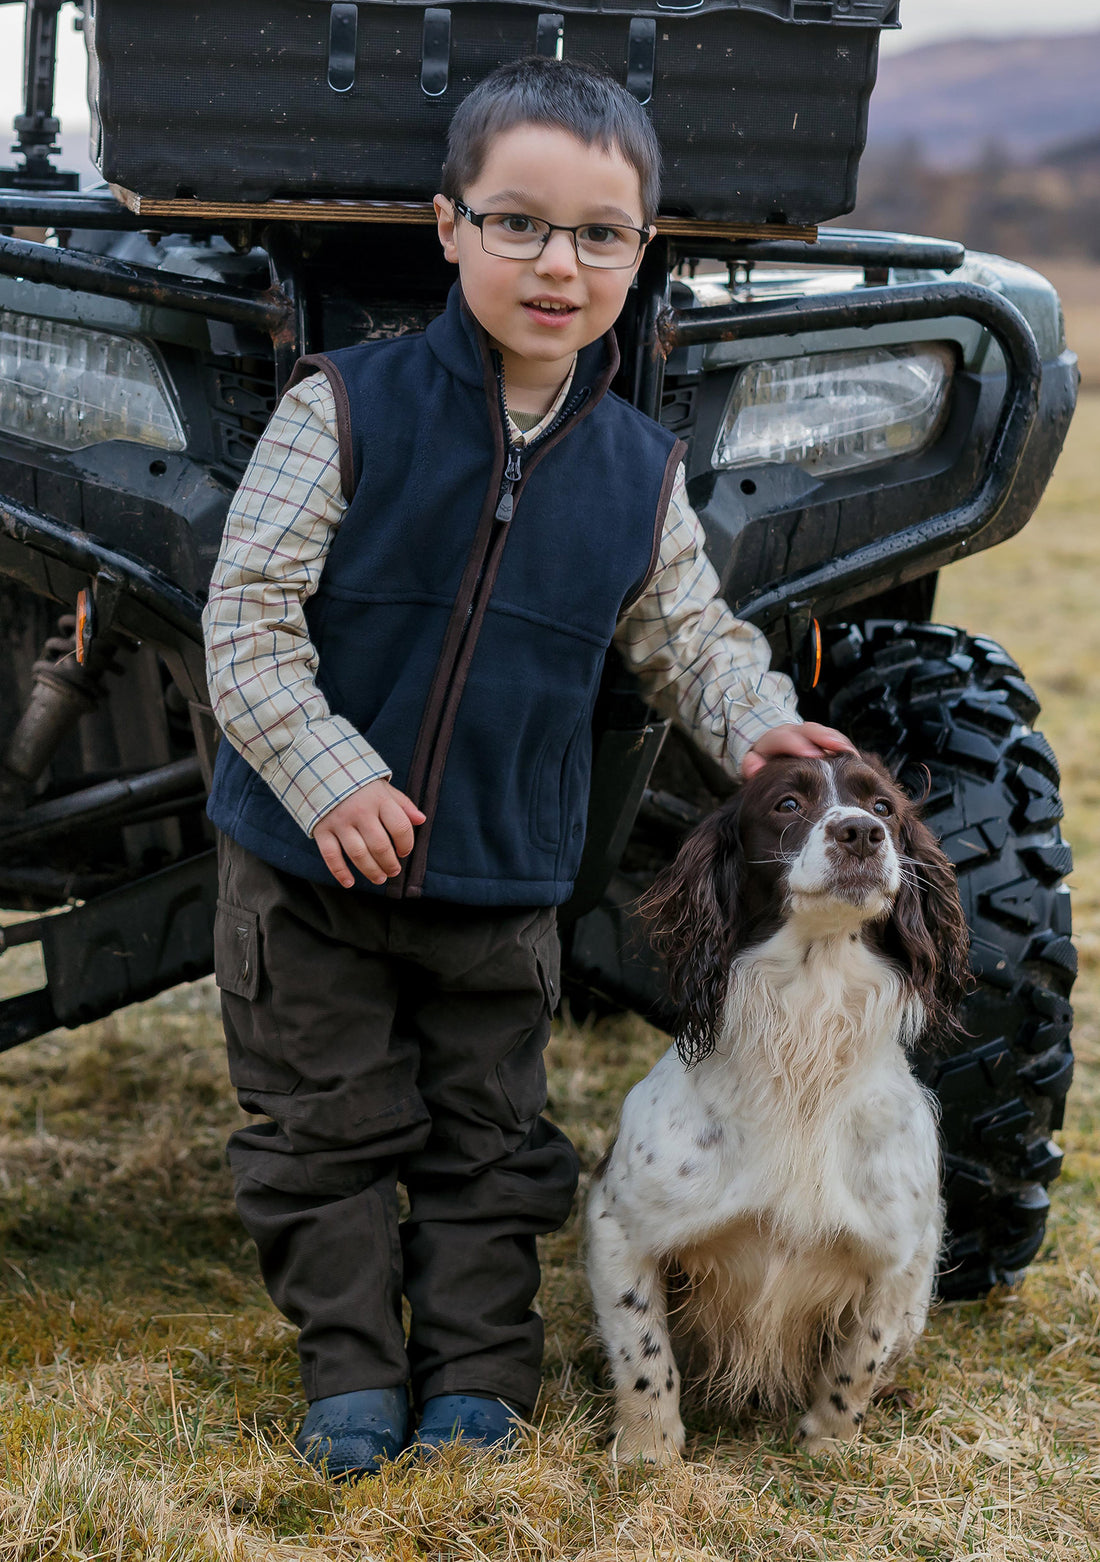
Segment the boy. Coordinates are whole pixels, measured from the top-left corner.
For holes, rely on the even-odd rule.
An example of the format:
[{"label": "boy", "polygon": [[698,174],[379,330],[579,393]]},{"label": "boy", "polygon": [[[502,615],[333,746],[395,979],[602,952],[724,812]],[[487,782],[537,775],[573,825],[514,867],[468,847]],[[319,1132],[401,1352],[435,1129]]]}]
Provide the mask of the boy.
[{"label": "boy", "polygon": [[[611,638],[657,698],[717,757],[749,774],[774,753],[815,753],[848,745],[832,730],[798,723],[789,680],[768,672],[765,641],[724,607],[685,493],[681,445],[607,389],[618,361],[611,330],[654,228],[660,159],[645,112],[612,80],[575,65],[534,58],[495,71],[456,112],[436,214],[445,257],[460,270],[445,313],[423,334],[346,350],[301,365],[255,454],[231,510],[206,614],[211,692],[224,732],[209,812],[222,834],[216,956],[232,1078],[244,1109],[267,1119],[236,1132],[228,1144],[237,1201],[275,1303],[296,1323],[309,1412],[296,1444],[306,1460],[342,1476],[371,1472],[406,1443],[410,1378],[419,1445],[505,1443],[536,1402],[542,1346],[535,1239],[565,1221],[576,1185],[577,1159],[563,1133],[545,1121],[544,1049],[559,979],[554,907],[567,899],[583,842],[592,705]],[[398,1224],[397,1183],[405,1184],[410,1213]],[[402,1335],[401,1292],[412,1309],[409,1340]]]}]

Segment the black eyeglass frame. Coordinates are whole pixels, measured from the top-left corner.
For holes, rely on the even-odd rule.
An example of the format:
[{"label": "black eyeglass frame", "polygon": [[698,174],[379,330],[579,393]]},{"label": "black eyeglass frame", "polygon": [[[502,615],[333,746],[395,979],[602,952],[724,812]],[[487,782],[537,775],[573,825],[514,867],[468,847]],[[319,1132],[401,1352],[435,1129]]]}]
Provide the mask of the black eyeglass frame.
[{"label": "black eyeglass frame", "polygon": [[[501,217],[521,217],[527,221],[542,224],[547,230],[543,236],[538,254],[542,254],[554,231],[562,231],[570,233],[578,263],[591,269],[612,270],[627,269],[634,266],[645,247],[654,236],[655,230],[651,225],[641,228],[620,222],[596,223],[590,222],[572,226],[554,224],[525,212],[489,212],[477,213],[456,198],[452,198],[453,209],[479,231],[483,249],[485,245],[483,223],[488,216]],[[607,266],[586,261],[580,256],[577,236],[579,228],[586,228],[600,226],[633,232],[639,236],[638,248],[631,260],[621,265]],[[536,256],[525,257],[496,254],[495,258],[518,259],[532,259]]]}]

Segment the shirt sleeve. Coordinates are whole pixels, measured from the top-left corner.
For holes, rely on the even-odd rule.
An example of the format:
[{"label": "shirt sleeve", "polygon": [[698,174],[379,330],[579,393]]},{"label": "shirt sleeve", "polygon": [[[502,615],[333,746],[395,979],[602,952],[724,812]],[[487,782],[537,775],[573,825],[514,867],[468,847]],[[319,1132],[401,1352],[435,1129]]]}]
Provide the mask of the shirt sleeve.
[{"label": "shirt sleeve", "polygon": [[362,786],[391,774],[385,763],[349,720],[332,714],[316,682],[319,656],[310,640],[304,608],[315,591],[346,506],[341,490],[335,403],[325,376],[317,373],[285,394],[256,448],[229,511],[203,619],[208,678],[214,714],[229,742],[261,777],[308,835],[327,812]]},{"label": "shirt sleeve", "polygon": [[735,617],[722,598],[718,576],[705,554],[703,529],[688,500],[683,464],[677,472],[664,526],[657,567],[647,589],[619,622],[614,641],[653,705],[688,732],[696,744],[737,778],[746,752],[768,729],[800,721],[793,684],[786,675],[770,670],[770,648],[764,635],[754,626]]}]

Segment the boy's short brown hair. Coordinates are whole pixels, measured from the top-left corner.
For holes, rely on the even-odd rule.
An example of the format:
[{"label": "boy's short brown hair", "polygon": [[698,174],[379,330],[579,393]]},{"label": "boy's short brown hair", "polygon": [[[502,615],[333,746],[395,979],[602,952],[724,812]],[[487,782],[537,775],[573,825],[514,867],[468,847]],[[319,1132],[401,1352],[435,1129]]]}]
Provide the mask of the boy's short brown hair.
[{"label": "boy's short brown hair", "polygon": [[447,157],[442,173],[441,193],[450,199],[461,198],[481,171],[491,139],[517,125],[532,124],[564,129],[586,144],[616,148],[639,175],[644,223],[652,223],[657,217],[660,191],[660,150],[651,122],[638,101],[610,75],[578,62],[531,56],[499,66],[475,88],[457,109],[448,130]]}]

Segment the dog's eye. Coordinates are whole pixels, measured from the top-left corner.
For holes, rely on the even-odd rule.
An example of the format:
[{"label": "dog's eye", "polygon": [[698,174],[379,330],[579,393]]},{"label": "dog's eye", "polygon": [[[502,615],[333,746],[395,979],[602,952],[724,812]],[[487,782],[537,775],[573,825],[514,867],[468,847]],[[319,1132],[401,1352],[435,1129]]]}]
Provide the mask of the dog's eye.
[{"label": "dog's eye", "polygon": [[873,811],[877,814],[884,817],[888,817],[894,812],[889,802],[880,798],[875,801],[873,805]]},{"label": "dog's eye", "polygon": [[788,795],[780,800],[776,806],[776,811],[795,812],[800,811],[800,804],[797,798]]}]

